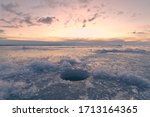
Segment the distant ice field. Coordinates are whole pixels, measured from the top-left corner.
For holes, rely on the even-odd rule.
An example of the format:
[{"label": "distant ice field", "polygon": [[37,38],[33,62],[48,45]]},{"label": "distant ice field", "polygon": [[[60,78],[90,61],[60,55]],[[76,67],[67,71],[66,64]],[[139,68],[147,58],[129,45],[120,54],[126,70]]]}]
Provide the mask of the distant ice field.
[{"label": "distant ice field", "polygon": [[150,46],[129,46],[110,46],[106,47],[92,46],[31,46],[0,46],[0,99],[13,100],[19,100],[21,99],[26,100],[33,99],[37,100],[41,99],[46,100],[92,100],[115,100],[119,99],[136,100],[150,100]]}]

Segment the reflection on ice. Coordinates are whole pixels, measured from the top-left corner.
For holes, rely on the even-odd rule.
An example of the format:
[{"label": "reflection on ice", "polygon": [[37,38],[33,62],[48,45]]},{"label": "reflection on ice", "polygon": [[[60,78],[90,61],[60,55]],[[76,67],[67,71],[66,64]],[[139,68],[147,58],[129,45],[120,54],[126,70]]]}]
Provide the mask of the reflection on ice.
[{"label": "reflection on ice", "polygon": [[[150,48],[140,46],[140,48],[134,47],[117,47],[117,49],[114,47],[84,47],[80,46],[68,47],[32,47],[19,47],[11,47],[0,47],[0,53],[4,53],[0,57],[0,99],[150,99],[150,61]],[[114,53],[112,54],[106,54],[108,53]]]}]

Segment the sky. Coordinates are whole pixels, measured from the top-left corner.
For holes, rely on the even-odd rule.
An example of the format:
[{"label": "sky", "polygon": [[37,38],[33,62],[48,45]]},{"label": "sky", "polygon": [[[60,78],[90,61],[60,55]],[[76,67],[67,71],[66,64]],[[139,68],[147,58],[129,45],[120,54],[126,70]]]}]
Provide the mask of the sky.
[{"label": "sky", "polygon": [[80,39],[89,40],[93,39],[100,40],[114,39],[135,40],[140,40],[142,41],[150,39],[150,0],[0,0],[0,39],[28,40],[49,41],[61,41],[67,39]]}]

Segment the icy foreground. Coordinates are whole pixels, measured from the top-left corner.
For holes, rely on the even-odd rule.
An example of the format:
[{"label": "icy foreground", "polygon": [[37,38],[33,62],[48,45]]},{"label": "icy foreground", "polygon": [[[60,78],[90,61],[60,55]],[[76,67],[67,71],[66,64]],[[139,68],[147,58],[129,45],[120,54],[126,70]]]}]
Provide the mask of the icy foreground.
[{"label": "icy foreground", "polygon": [[61,46],[57,47],[39,46],[31,47],[33,46],[19,46],[9,47],[1,46],[0,49],[0,99],[61,99],[113,99],[150,99],[150,48],[142,46],[138,47],[133,46],[125,47],[77,47],[79,46],[71,47],[67,47]]}]

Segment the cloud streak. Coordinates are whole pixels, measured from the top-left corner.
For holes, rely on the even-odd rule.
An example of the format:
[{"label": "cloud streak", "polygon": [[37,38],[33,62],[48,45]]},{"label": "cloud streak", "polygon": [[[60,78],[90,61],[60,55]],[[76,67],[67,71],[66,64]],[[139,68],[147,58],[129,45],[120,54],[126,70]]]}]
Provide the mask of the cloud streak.
[{"label": "cloud streak", "polygon": [[20,6],[16,3],[10,3],[6,4],[1,4],[1,8],[5,11],[16,15],[17,16],[21,17],[24,16],[22,17],[27,16],[30,14],[26,14],[22,12],[20,12],[16,9]]},{"label": "cloud streak", "polygon": [[136,32],[132,32],[132,34],[140,35],[144,35],[148,33],[144,32],[138,32],[134,31]]},{"label": "cloud streak", "polygon": [[23,27],[20,25],[2,25],[4,26],[0,26],[0,27],[5,28],[15,28],[15,29]]},{"label": "cloud streak", "polygon": [[1,29],[0,28],[0,33],[4,33],[5,31]]},{"label": "cloud streak", "polygon": [[88,3],[92,0],[77,0],[81,3]]},{"label": "cloud streak", "polygon": [[88,19],[89,23],[90,22],[96,19],[98,15],[98,13],[95,13],[93,17]]},{"label": "cloud streak", "polygon": [[45,24],[50,24],[54,21],[58,21],[59,20],[55,18],[57,17],[41,17],[43,18],[39,18],[37,22]]},{"label": "cloud streak", "polygon": [[0,27],[7,28],[18,28],[23,27],[24,24],[29,26],[33,26],[37,24],[34,23],[34,19],[30,14],[22,12],[19,11],[19,6],[20,8],[19,4],[15,3],[10,3],[6,4],[1,4],[2,11],[3,9],[4,11],[9,13],[15,16],[11,17],[13,18],[8,18],[8,20],[5,19],[7,18],[2,18],[1,17],[0,22],[7,23],[0,26]]}]

